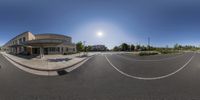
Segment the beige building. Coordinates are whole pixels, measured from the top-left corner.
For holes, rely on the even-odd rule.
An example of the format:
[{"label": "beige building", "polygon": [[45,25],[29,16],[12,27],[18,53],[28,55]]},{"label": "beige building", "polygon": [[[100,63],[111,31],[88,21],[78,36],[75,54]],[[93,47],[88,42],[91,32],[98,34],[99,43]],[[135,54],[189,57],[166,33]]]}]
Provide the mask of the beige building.
[{"label": "beige building", "polygon": [[25,54],[29,55],[38,54],[44,55],[45,54],[60,54],[76,52],[76,46],[73,42],[72,44],[72,38],[68,36],[57,34],[51,34],[47,33],[43,34],[35,34],[35,35],[30,32],[25,32],[15,37],[9,41],[3,46],[4,50],[5,50],[9,53],[18,54]]}]

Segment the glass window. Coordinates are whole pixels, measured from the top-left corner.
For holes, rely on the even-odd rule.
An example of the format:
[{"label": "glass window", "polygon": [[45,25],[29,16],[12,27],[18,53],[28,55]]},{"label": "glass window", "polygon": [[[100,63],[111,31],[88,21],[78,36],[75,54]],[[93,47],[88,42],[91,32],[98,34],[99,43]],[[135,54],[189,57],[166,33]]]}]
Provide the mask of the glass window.
[{"label": "glass window", "polygon": [[27,41],[26,40],[25,36],[24,38],[23,36],[23,42]]},{"label": "glass window", "polygon": [[22,42],[22,38],[20,38],[19,41],[20,44]]}]

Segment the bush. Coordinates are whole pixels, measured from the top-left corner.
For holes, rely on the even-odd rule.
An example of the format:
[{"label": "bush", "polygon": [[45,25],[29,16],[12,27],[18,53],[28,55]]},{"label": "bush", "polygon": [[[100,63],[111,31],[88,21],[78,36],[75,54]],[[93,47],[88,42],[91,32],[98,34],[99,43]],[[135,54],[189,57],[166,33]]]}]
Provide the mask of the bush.
[{"label": "bush", "polygon": [[175,50],[160,50],[159,52],[162,54],[168,54],[179,53],[179,51]]},{"label": "bush", "polygon": [[140,51],[139,56],[146,56],[153,55],[157,55],[159,53],[157,52],[141,52]]}]

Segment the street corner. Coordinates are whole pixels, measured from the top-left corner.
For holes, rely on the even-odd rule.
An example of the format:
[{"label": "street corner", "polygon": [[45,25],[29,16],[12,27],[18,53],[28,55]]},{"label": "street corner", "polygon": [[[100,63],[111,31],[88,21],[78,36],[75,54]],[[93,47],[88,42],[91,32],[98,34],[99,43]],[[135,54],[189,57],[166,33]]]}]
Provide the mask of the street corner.
[{"label": "street corner", "polygon": [[64,56],[62,58],[59,54],[59,56],[52,55],[54,56],[48,56],[42,59],[36,59],[38,58],[30,59],[24,59],[20,57],[15,56],[10,54],[6,54],[6,53],[2,55],[11,63],[16,67],[26,72],[37,75],[48,76],[59,76],[67,74],[79,67],[92,57],[92,55],[88,56],[83,56],[79,57],[79,56],[68,57]]}]

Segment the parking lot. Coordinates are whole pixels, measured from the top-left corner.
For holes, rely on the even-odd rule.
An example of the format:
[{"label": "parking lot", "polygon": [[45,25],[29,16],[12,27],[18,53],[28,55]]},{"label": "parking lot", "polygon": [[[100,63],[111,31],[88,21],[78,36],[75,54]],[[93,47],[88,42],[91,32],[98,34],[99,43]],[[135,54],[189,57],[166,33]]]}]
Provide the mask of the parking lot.
[{"label": "parking lot", "polygon": [[8,100],[12,99],[19,100],[47,100],[58,100],[62,99],[79,100],[134,100],[199,100],[200,86],[199,88],[200,80],[200,63],[199,61],[200,57],[200,53],[189,53],[170,55],[162,55],[146,56],[142,57],[129,54],[103,53],[95,55],[77,69],[65,75],[59,76],[55,76],[51,77],[34,75],[23,71],[17,68],[9,62],[1,55],[0,56],[1,61],[0,64],[2,67],[0,70],[0,98],[3,98],[3,100]]}]

